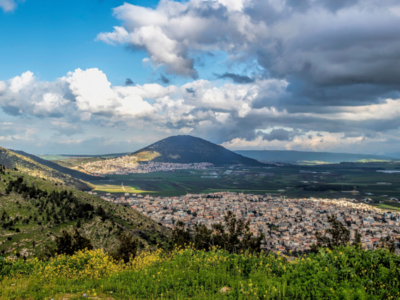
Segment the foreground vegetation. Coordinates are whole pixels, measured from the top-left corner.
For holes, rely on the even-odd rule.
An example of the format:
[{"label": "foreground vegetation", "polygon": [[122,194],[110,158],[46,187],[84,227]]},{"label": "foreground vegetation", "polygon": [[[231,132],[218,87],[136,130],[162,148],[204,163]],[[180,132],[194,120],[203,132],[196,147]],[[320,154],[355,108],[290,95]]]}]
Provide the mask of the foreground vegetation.
[{"label": "foreground vegetation", "polygon": [[5,299],[82,299],[87,296],[102,299],[399,299],[400,257],[382,249],[371,251],[360,250],[354,247],[340,247],[335,250],[320,249],[318,254],[305,255],[292,260],[280,254],[265,253],[254,255],[247,253],[231,254],[224,250],[213,249],[208,252],[187,248],[170,252],[161,250],[144,252],[128,263],[117,262],[100,250],[90,251],[81,251],[72,256],[59,255],[49,261],[29,260],[8,260],[0,261],[0,298]]}]

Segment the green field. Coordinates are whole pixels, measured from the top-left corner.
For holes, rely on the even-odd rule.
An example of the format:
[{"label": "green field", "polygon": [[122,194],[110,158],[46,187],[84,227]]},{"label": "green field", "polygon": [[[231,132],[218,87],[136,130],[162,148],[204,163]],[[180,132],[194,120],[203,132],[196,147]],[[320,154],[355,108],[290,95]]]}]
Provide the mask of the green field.
[{"label": "green field", "polygon": [[152,193],[151,191],[147,191],[139,190],[136,189],[131,186],[109,185],[111,184],[98,185],[98,184],[94,186],[94,190],[92,191],[98,192],[117,193]]},{"label": "green field", "polygon": [[[395,203],[387,202],[388,198],[400,198],[400,173],[389,174],[377,172],[377,170],[400,170],[400,163],[372,162],[374,163],[350,163],[306,166],[290,165],[278,167],[254,168],[236,167],[235,169],[217,168],[199,171],[200,170],[169,172],[160,172],[144,174],[116,175],[109,175],[111,180],[92,184],[100,184],[97,191],[122,193],[121,185],[133,188],[132,193],[149,193],[162,196],[176,196],[191,193],[209,193],[221,191],[230,191],[259,194],[277,194],[289,197],[304,197],[351,198],[362,199],[367,197],[377,201],[387,201],[384,203],[376,203],[394,208]],[[227,174],[226,170],[232,170],[233,174]],[[216,178],[204,178],[204,176],[216,176]],[[267,176],[256,176],[261,173]],[[389,184],[384,185],[379,183],[385,182]]]},{"label": "green field", "polygon": [[[93,183],[96,187],[96,191],[101,190],[105,192],[114,192],[118,188],[122,194],[121,187],[122,183],[126,187],[131,187],[135,190],[131,193],[148,193],[152,192],[153,195],[169,196],[182,195],[189,193],[208,193],[227,190],[239,192],[263,194],[268,193],[277,193],[280,188],[286,187],[286,180],[271,179],[270,176],[261,177],[257,176],[229,175],[223,174],[227,169],[221,168],[204,171],[170,172],[159,172],[144,174],[116,175],[107,175],[112,181],[102,181],[99,187],[99,183]],[[205,173],[216,172],[218,178],[202,178],[202,176],[212,176]],[[268,170],[262,169],[252,169],[244,172],[252,173],[255,172],[266,172]],[[105,184],[109,186],[109,189],[105,188]]]}]

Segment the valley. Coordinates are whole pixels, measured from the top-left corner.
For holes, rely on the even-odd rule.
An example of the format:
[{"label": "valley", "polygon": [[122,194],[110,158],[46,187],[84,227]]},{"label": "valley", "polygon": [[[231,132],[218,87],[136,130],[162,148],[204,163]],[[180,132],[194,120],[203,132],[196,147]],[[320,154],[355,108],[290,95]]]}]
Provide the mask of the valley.
[{"label": "valley", "polygon": [[[127,188],[132,188],[131,193],[137,193],[163,196],[184,195],[188,193],[208,193],[220,191],[231,191],[258,194],[271,194],[292,197],[310,197],[371,199],[371,202],[388,201],[392,198],[400,198],[400,173],[384,173],[376,171],[383,170],[400,169],[400,163],[393,162],[391,163],[350,163],[309,166],[286,165],[272,167],[268,166],[261,168],[252,168],[240,166],[228,167],[215,167],[204,170],[178,170],[166,172],[155,172],[144,174],[114,175],[108,175],[109,179],[91,183],[95,191],[104,192],[117,192],[122,193],[129,192]],[[120,187],[124,185],[125,191]]]}]

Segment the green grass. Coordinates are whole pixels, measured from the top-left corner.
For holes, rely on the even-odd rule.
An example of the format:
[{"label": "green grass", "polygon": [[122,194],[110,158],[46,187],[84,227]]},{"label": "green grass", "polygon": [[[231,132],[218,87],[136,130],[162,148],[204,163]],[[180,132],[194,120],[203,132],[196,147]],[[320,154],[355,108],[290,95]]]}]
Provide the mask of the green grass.
[{"label": "green grass", "polygon": [[395,203],[387,201],[383,202],[385,203],[381,203],[373,204],[373,206],[374,206],[387,211],[400,211],[400,205],[399,203]]},{"label": "green grass", "polygon": [[[125,267],[111,262],[102,256],[88,253],[68,258],[62,258],[54,262],[26,262],[19,261],[5,264],[0,272],[0,299],[84,299],[83,294],[95,299],[315,299],[399,299],[400,257],[382,250],[366,251],[348,247],[332,251],[322,249],[319,253],[288,260],[285,256],[273,254],[264,254],[257,256],[246,254],[230,254],[222,250],[207,252],[188,249],[171,253],[161,252],[145,254],[142,258]],[[225,286],[227,293],[220,292]]]},{"label": "green grass", "polygon": [[94,190],[92,191],[98,192],[117,193],[153,193],[150,191],[145,191],[136,189],[131,186],[126,186],[122,187],[121,185],[108,185],[104,184],[102,185],[94,185]]}]

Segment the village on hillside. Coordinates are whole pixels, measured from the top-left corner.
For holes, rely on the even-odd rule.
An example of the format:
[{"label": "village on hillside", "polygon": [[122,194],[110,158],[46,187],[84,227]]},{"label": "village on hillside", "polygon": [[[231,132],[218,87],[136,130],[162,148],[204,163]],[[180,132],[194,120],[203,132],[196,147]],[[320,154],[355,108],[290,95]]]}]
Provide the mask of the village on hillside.
[{"label": "village on hillside", "polygon": [[103,160],[87,163],[80,166],[85,172],[94,176],[113,175],[125,175],[139,173],[147,173],[164,171],[183,170],[203,170],[209,168],[213,166],[213,164],[204,162],[200,163],[191,163],[187,164],[177,163],[148,162],[139,162],[137,156],[131,156],[127,155],[119,158]]}]

